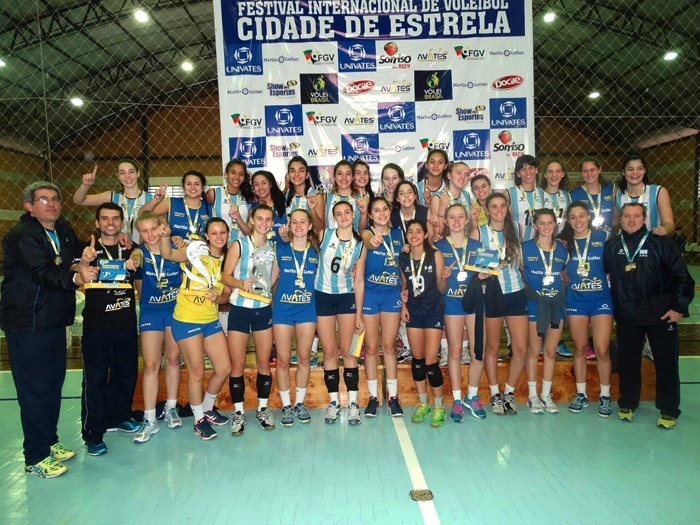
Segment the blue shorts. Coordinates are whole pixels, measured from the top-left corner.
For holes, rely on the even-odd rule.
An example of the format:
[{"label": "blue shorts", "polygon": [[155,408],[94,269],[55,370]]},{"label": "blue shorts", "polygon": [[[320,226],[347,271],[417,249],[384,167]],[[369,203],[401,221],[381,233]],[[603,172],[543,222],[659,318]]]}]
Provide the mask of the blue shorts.
[{"label": "blue shorts", "polygon": [[[536,322],[538,310],[538,303],[535,301],[527,301],[528,318],[530,322]],[[563,310],[559,308],[559,320],[561,324],[565,320],[565,316]]]},{"label": "blue shorts", "polygon": [[190,323],[184,322],[173,319],[171,328],[173,337],[176,342],[201,334],[203,334],[205,339],[220,332],[224,332],[218,319],[207,324]]},{"label": "blue shorts", "polygon": [[399,313],[401,310],[402,302],[400,296],[400,290],[397,289],[396,292],[388,293],[373,293],[370,291],[365,291],[362,312],[366,315],[373,315],[381,313],[379,312],[392,313]]},{"label": "blue shorts", "polygon": [[445,296],[445,307],[446,305],[445,315],[464,315],[468,314],[464,310],[462,306],[462,298],[449,297]]},{"label": "blue shorts", "polygon": [[599,315],[611,315],[613,314],[611,297],[607,302],[580,302],[571,304],[567,304],[566,311],[567,315],[577,315],[591,317]]},{"label": "blue shorts", "polygon": [[304,305],[296,305],[277,303],[272,311],[272,321],[273,325],[285,325],[294,326],[295,324],[312,323],[316,323],[317,317],[315,304],[311,303]]},{"label": "blue shorts", "polygon": [[267,306],[260,308],[247,308],[239,306],[231,305],[228,315],[228,325],[227,330],[241,332],[247,334],[253,332],[266,330],[272,328],[272,310],[271,306]]},{"label": "blue shorts", "polygon": [[346,314],[356,314],[355,293],[333,294],[326,293],[316,290],[315,294],[316,304],[316,312],[318,317],[339,315]]},{"label": "blue shorts", "polygon": [[528,308],[525,289],[511,293],[502,295],[503,311],[501,312],[490,312],[489,306],[487,304],[485,309],[487,318],[493,318],[517,316],[528,316]]},{"label": "blue shorts", "polygon": [[405,324],[407,328],[432,329],[436,329],[442,331],[444,327],[444,318],[443,314],[436,314],[434,315],[423,316],[415,315],[411,315],[409,322]]},{"label": "blue shorts", "polygon": [[160,332],[164,332],[166,327],[171,327],[173,322],[173,309],[149,310],[141,308],[139,316],[139,331],[142,332],[153,331]]}]

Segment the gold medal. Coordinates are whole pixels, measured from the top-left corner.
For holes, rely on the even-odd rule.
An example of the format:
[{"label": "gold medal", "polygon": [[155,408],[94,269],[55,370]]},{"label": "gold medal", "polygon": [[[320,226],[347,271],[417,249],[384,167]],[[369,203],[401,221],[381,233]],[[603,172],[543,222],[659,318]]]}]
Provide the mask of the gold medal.
[{"label": "gold medal", "polygon": [[56,266],[60,266],[62,263],[62,257],[59,255],[58,254],[55,258],[55,264]]},{"label": "gold medal", "polygon": [[636,268],[637,267],[636,262],[631,262],[625,266],[625,271],[627,272],[634,271]]}]

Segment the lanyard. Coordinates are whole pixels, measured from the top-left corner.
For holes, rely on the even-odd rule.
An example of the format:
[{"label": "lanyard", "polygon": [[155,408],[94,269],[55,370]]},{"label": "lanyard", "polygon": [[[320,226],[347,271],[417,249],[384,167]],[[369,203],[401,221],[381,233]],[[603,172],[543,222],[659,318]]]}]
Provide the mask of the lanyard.
[{"label": "lanyard", "polygon": [[299,196],[295,195],[293,198],[294,203],[292,207],[292,211],[296,210],[297,209],[301,209],[308,210],[308,204],[306,200],[305,201],[306,197],[305,195]]},{"label": "lanyard", "polygon": [[499,261],[502,262],[505,260],[506,254],[506,250],[505,245],[501,248],[500,242],[498,238],[498,233],[494,230],[493,230],[491,226],[487,224],[488,231],[490,232],[490,237],[498,252]]},{"label": "lanyard", "polygon": [[553,206],[553,209],[558,219],[560,219],[559,214],[560,208],[558,202],[559,196],[559,192],[553,194],[549,193]]},{"label": "lanyard", "polygon": [[292,245],[293,257],[294,263],[296,268],[297,280],[299,281],[303,281],[303,274],[308,252],[311,243],[307,243],[306,247],[305,247],[302,260],[301,265],[299,265],[295,252],[296,251]]},{"label": "lanyard", "polygon": [[[240,195],[238,194],[230,194],[226,189],[226,195],[228,196],[228,200],[231,208],[238,208],[240,200]],[[234,202],[234,198],[235,196],[235,200]]]},{"label": "lanyard", "polygon": [[634,197],[628,194],[628,195],[630,202],[641,203],[643,203],[645,194],[646,192],[647,186],[645,183],[643,191],[640,196],[636,197]]},{"label": "lanyard", "polygon": [[[536,201],[536,197],[535,193],[537,189],[536,187],[533,191],[534,192],[526,192],[523,188],[521,184],[518,188],[521,191],[524,198],[525,203],[527,207],[531,218],[533,215],[533,208],[531,208],[535,205]],[[529,193],[533,193],[533,205],[531,205],[528,199],[528,195]]]},{"label": "lanyard", "polygon": [[[406,226],[406,222],[404,219],[402,210],[399,210],[399,215],[401,219],[403,227],[403,231],[405,235],[407,230]],[[416,209],[414,204],[413,214],[409,220],[409,222],[414,219],[415,219],[416,213]]]},{"label": "lanyard", "polygon": [[587,235],[584,249],[582,254],[579,248],[578,243],[577,243],[575,238],[574,240],[574,245],[576,250],[578,261],[578,268],[584,268],[585,266],[591,235],[591,231],[589,230]]},{"label": "lanyard", "polygon": [[349,270],[348,261],[352,259],[352,255],[356,246],[356,241],[353,236],[349,241],[344,241],[340,239],[336,229],[336,235],[338,239],[340,244],[341,254],[341,268],[346,275]]},{"label": "lanyard", "polygon": [[388,258],[393,261],[395,257],[395,253],[391,236],[391,230],[390,228],[387,235],[389,239],[388,245],[384,238],[385,236],[386,235],[382,235],[382,241],[383,245],[387,252]]},{"label": "lanyard", "polygon": [[462,248],[463,250],[461,258],[459,257],[457,249],[454,244],[451,238],[448,235],[447,240],[451,246],[456,260],[459,264],[459,271],[463,270],[466,264],[467,246],[468,242],[465,238]]},{"label": "lanyard", "polygon": [[[543,250],[539,243],[540,242],[535,241],[537,246],[543,263],[546,276],[552,276],[552,270],[554,259],[554,252],[556,247],[555,243],[550,250]],[[550,259],[548,264],[545,256],[545,252],[550,253]],[[557,242],[553,240],[553,243]]]},{"label": "lanyard", "polygon": [[[207,269],[209,270],[210,280],[210,287],[215,289],[216,284],[219,280],[222,270],[222,266],[221,262],[219,258],[209,254],[207,258]],[[217,264],[216,273],[214,273],[214,265],[212,264],[212,260],[216,261],[220,264]]]},{"label": "lanyard", "polygon": [[201,207],[201,203],[199,208],[196,208],[197,212],[193,221],[190,213],[190,209],[186,202],[184,204],[187,218],[189,225],[189,230],[192,235],[197,233],[200,213]]},{"label": "lanyard", "polygon": [[643,246],[646,240],[649,235],[649,231],[647,231],[635,251],[631,258],[629,252],[629,251],[623,235],[621,236],[621,240],[626,257],[629,263],[631,264],[639,253]]},{"label": "lanyard", "polygon": [[601,217],[602,195],[602,187],[597,195],[598,199],[597,205],[593,198],[593,196],[588,190],[587,186],[583,186],[590,204],[593,209],[594,214],[596,218]]},{"label": "lanyard", "polygon": [[127,198],[125,194],[120,194],[121,206],[124,212],[127,229],[127,233],[131,234],[133,230],[133,219],[137,209],[138,200],[141,198],[143,192],[140,192],[137,198]]},{"label": "lanyard", "polygon": [[160,271],[156,264],[156,259],[155,254],[149,251],[151,257],[151,261],[153,268],[156,280],[158,285],[160,284],[160,281],[163,276],[164,263],[164,259],[161,255],[160,266]]},{"label": "lanyard", "polygon": [[418,278],[421,274],[424,263],[426,257],[426,253],[424,252],[421,257],[417,273],[415,267],[415,262],[412,256],[410,256],[412,281],[414,285],[414,290],[418,284]]},{"label": "lanyard", "polygon": [[[98,242],[102,247],[109,260],[114,260],[112,256],[100,239]],[[117,244],[118,250],[118,260],[122,260],[122,246],[119,244]]]},{"label": "lanyard", "polygon": [[60,240],[56,232],[52,230],[45,229],[45,232],[54,251],[59,258],[61,254],[61,247]]}]

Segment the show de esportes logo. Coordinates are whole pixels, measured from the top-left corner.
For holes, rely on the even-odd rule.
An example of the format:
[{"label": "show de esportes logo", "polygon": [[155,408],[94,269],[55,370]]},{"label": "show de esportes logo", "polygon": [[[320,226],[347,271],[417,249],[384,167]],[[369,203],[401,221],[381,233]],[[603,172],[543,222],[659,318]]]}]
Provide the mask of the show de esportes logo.
[{"label": "show de esportes logo", "polygon": [[338,77],[337,73],[314,73],[312,74],[300,74],[301,104],[338,104]]},{"label": "show de esportes logo", "polygon": [[366,40],[347,40],[338,43],[338,64],[340,72],[347,73],[359,72],[360,73],[377,71],[376,41]]},{"label": "show de esportes logo", "polygon": [[452,100],[452,70],[419,70],[414,72],[414,80],[416,88],[415,101],[429,101]]}]

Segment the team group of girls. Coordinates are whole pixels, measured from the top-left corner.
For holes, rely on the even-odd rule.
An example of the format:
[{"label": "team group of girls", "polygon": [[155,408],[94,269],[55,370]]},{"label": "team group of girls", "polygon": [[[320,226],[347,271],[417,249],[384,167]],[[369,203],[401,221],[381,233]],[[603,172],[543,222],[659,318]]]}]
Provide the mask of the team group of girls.
[{"label": "team group of girls", "polygon": [[[492,414],[517,413],[515,386],[525,367],[529,391],[528,408],[533,413],[558,412],[551,395],[557,348],[566,319],[574,342],[574,367],[578,394],[568,409],[576,414],[587,407],[585,356],[591,327],[600,380],[599,416],[610,417],[610,361],[608,349],[613,322],[610,293],[602,259],[604,243],[617,226],[616,210],[629,201],[647,205],[647,227],[658,235],[672,235],[674,228],[668,191],[649,182],[645,160],[635,155],[624,160],[618,189],[602,180],[600,161],[586,157],[579,165],[584,185],[570,190],[565,164],[557,158],[546,162],[538,182],[539,160],[529,155],[517,158],[514,187],[503,193],[493,191],[487,175],[474,175],[464,162],[450,164],[444,150],[431,150],[423,168],[425,174],[416,187],[396,163],[383,166],[378,194],[372,191],[367,163],[340,161],[334,167],[332,188],[326,193],[313,189],[306,160],[297,156],[289,161],[284,192],[271,172],[260,170],[250,176],[243,161],[235,159],[226,164],[224,186],[206,191],[206,177],[194,170],[182,176],[183,197],[167,197],[164,185],[152,195],[140,189],[138,168],[129,160],[117,165],[122,191],[87,195],[97,171],[85,175],[73,201],[90,207],[111,200],[125,209],[125,234],[139,244],[144,263],[137,277],[141,309],[139,320],[144,361],[143,388],[146,418],[133,441],[144,442],[159,431],[155,413],[161,355],[165,354],[166,402],[164,418],[170,428],[183,425],[175,409],[180,376],[179,354],[184,357],[195,433],[204,440],[217,436],[213,426],[230,424],[233,436],[245,433],[245,351],[252,332],[256,356],[257,423],[265,430],[275,429],[275,419],[267,406],[271,388],[270,356],[274,340],[277,353],[276,385],[283,405],[280,424],[308,423],[311,417],[304,403],[310,372],[310,354],[317,336],[323,349],[324,380],[330,397],[324,422],[334,424],[339,418],[340,356],[349,403],[346,421],[351,425],[361,424],[358,359],[350,353],[354,334],[365,331],[364,363],[369,399],[363,415],[376,418],[379,409],[378,364],[380,341],[387,380],[386,405],[392,417],[402,416],[394,345],[401,326],[405,326],[412,353],[412,374],[419,400],[411,421],[418,423],[429,417],[434,428],[444,425],[443,379],[438,356],[442,337],[447,339],[449,375],[453,400],[449,419],[462,423],[466,407],[475,419],[487,417],[477,392],[484,368],[488,379]],[[504,391],[499,390],[496,362],[504,323],[510,334],[512,349]],[[498,252],[498,275],[470,270],[481,246]],[[213,403],[227,379],[234,408],[230,419],[220,414]],[[274,289],[271,303],[253,294],[258,273],[270,275]],[[185,249],[194,240],[205,240],[209,250],[193,265]],[[467,341],[471,360],[463,399],[460,358]],[[292,402],[290,368],[293,339],[296,343],[295,395]],[[205,352],[214,369],[202,396]],[[541,393],[537,392],[537,363],[543,347],[544,357]],[[433,409],[428,403],[427,379],[432,391]]]}]

